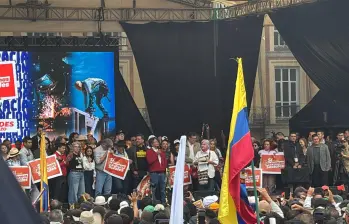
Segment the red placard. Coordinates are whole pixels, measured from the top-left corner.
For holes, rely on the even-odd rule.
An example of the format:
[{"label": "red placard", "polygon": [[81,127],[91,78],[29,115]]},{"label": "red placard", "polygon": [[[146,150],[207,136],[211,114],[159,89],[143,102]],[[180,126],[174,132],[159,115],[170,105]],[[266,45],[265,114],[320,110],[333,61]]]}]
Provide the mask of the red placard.
[{"label": "red placard", "polygon": [[0,62],[0,99],[4,100],[13,99],[17,98],[17,79],[15,66],[15,62],[13,61],[10,61],[6,62]]},{"label": "red placard", "polygon": [[141,194],[142,196],[146,196],[149,195],[150,191],[150,175],[146,175],[141,181],[138,185],[137,188],[137,192]]},{"label": "red placard", "polygon": [[[184,185],[188,185],[192,183],[190,172],[190,167],[189,165],[185,165],[184,172]],[[170,168],[169,166],[169,178],[170,176],[169,180],[170,186],[173,187],[174,182],[175,168],[176,168],[175,166],[171,166]]]},{"label": "red placard", "polygon": [[[254,188],[253,181],[252,169],[250,168],[245,168],[246,176],[245,182],[246,188]],[[254,170],[255,172],[256,187],[258,188],[262,188],[262,170],[260,169],[255,168]]]},{"label": "red placard", "polygon": [[[56,155],[52,155],[47,157],[46,156],[47,169],[47,173],[48,179],[51,179],[62,175],[62,172],[58,162],[56,158]],[[33,183],[37,183],[41,181],[40,164],[40,159],[36,159],[28,163],[29,166],[31,171]]]},{"label": "red placard", "polygon": [[263,174],[281,174],[281,169],[283,169],[285,168],[285,164],[284,155],[280,153],[281,154],[269,155],[261,155],[261,168],[263,172]]},{"label": "red placard", "polygon": [[27,189],[31,189],[31,175],[30,168],[27,166],[11,166],[13,167],[9,167],[18,181],[22,188]]},{"label": "red placard", "polygon": [[129,169],[129,160],[126,158],[115,155],[112,153],[108,153],[106,160],[106,162],[104,168],[104,172],[105,172],[117,178],[124,180]]}]

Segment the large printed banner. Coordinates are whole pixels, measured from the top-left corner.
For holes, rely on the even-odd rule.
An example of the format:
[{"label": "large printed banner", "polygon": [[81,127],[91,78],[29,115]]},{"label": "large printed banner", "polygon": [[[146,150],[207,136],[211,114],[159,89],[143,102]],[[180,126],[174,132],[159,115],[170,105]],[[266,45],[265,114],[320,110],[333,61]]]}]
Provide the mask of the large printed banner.
[{"label": "large printed banner", "polygon": [[117,178],[124,180],[129,169],[129,160],[123,157],[117,156],[111,153],[108,153],[108,154],[104,168],[104,172],[105,172]]},{"label": "large printed banner", "polygon": [[11,166],[13,167],[9,167],[18,181],[22,188],[27,189],[31,189],[31,175],[30,168],[27,166]]},{"label": "large printed banner", "polygon": [[[246,176],[245,182],[246,188],[254,188],[253,181],[252,169],[250,168],[245,168]],[[260,169],[255,168],[254,171],[255,171],[256,187],[258,188],[262,188],[262,170]]]},{"label": "large printed banner", "polygon": [[0,99],[3,100],[16,99],[18,95],[17,90],[17,82],[16,69],[16,65],[14,61],[7,61],[5,62],[0,62]]},{"label": "large printed banner", "polygon": [[3,133],[8,132],[17,132],[18,128],[17,130],[17,120],[15,119],[0,119],[0,132],[5,132]]},{"label": "large printed banner", "polygon": [[[49,156],[46,158],[47,166],[47,173],[48,179],[51,179],[62,175],[62,172],[58,162],[56,158],[56,155],[51,155],[53,156]],[[37,183],[41,181],[40,163],[40,159],[36,159],[28,163],[29,166],[31,171],[33,183]]]},{"label": "large printed banner", "polygon": [[260,166],[263,172],[263,174],[281,174],[281,169],[284,169],[285,167],[285,163],[284,154],[282,153],[278,153],[274,155],[261,155],[261,166]]},{"label": "large printed banner", "polygon": [[[188,185],[192,183],[190,172],[190,167],[189,165],[185,165],[184,172],[184,185]],[[170,168],[169,166],[169,177],[170,175],[169,182],[171,187],[173,187],[174,182],[175,168],[176,168],[175,166],[171,166]]]}]

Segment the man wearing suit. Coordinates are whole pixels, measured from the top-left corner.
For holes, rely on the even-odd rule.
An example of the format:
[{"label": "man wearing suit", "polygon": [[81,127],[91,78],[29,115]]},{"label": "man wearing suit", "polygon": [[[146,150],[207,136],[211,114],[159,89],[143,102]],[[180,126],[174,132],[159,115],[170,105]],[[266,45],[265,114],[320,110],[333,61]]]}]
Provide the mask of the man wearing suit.
[{"label": "man wearing suit", "polygon": [[40,145],[41,135],[43,131],[43,127],[42,125],[38,125],[37,128],[37,134],[32,137],[32,147],[31,149],[35,151],[35,150],[39,149]]},{"label": "man wearing suit", "polygon": [[193,164],[194,159],[197,152],[201,150],[200,143],[197,142],[197,135],[194,133],[192,132],[188,134],[188,140],[186,146],[185,159],[185,163],[191,165]]},{"label": "man wearing suit", "polygon": [[308,164],[310,171],[310,172],[312,179],[312,186],[315,187],[320,187],[328,184],[328,172],[331,168],[331,159],[329,150],[327,145],[325,144],[320,143],[320,139],[317,135],[313,135],[312,138],[313,142],[311,146],[308,148],[307,153]]},{"label": "man wearing suit", "polygon": [[299,144],[296,140],[297,140],[297,135],[295,132],[291,132],[289,137],[289,141],[286,143],[285,144],[284,152],[285,160],[286,167],[299,168],[301,168],[304,162],[305,157]]}]

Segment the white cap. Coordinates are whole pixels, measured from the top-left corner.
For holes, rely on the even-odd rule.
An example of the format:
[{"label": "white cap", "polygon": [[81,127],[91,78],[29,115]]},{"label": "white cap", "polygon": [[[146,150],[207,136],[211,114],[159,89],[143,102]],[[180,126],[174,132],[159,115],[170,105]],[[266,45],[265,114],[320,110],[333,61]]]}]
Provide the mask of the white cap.
[{"label": "white cap", "polygon": [[214,195],[210,196],[208,196],[203,199],[203,203],[205,208],[207,208],[209,206],[213,203],[217,202],[218,200],[218,196]]},{"label": "white cap", "polygon": [[148,137],[148,141],[152,138],[156,138],[156,136],[155,135],[151,135]]},{"label": "white cap", "polygon": [[175,141],[174,139],[174,144],[179,144],[180,142],[180,140],[176,139]]}]

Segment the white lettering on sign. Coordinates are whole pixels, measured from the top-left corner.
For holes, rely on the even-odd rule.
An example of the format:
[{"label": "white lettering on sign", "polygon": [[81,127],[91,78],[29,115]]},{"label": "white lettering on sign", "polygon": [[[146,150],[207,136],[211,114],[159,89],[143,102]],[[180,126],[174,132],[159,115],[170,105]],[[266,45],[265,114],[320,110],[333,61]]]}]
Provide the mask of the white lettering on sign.
[{"label": "white lettering on sign", "polygon": [[3,76],[5,77],[0,77],[0,88],[5,88],[9,87],[10,83],[10,76]]},{"label": "white lettering on sign", "polygon": [[284,166],[284,162],[285,163],[283,160],[279,161],[275,160],[275,162],[272,158],[268,158],[267,162],[265,163],[267,164],[265,164],[268,169],[281,168],[285,167]]},{"label": "white lettering on sign", "polygon": [[124,172],[126,168],[126,165],[120,163],[113,158],[111,158],[108,165],[109,168],[120,172]]},{"label": "white lettering on sign", "polygon": [[52,163],[47,165],[47,172],[49,172],[53,171],[57,169],[56,164],[55,162]]}]

